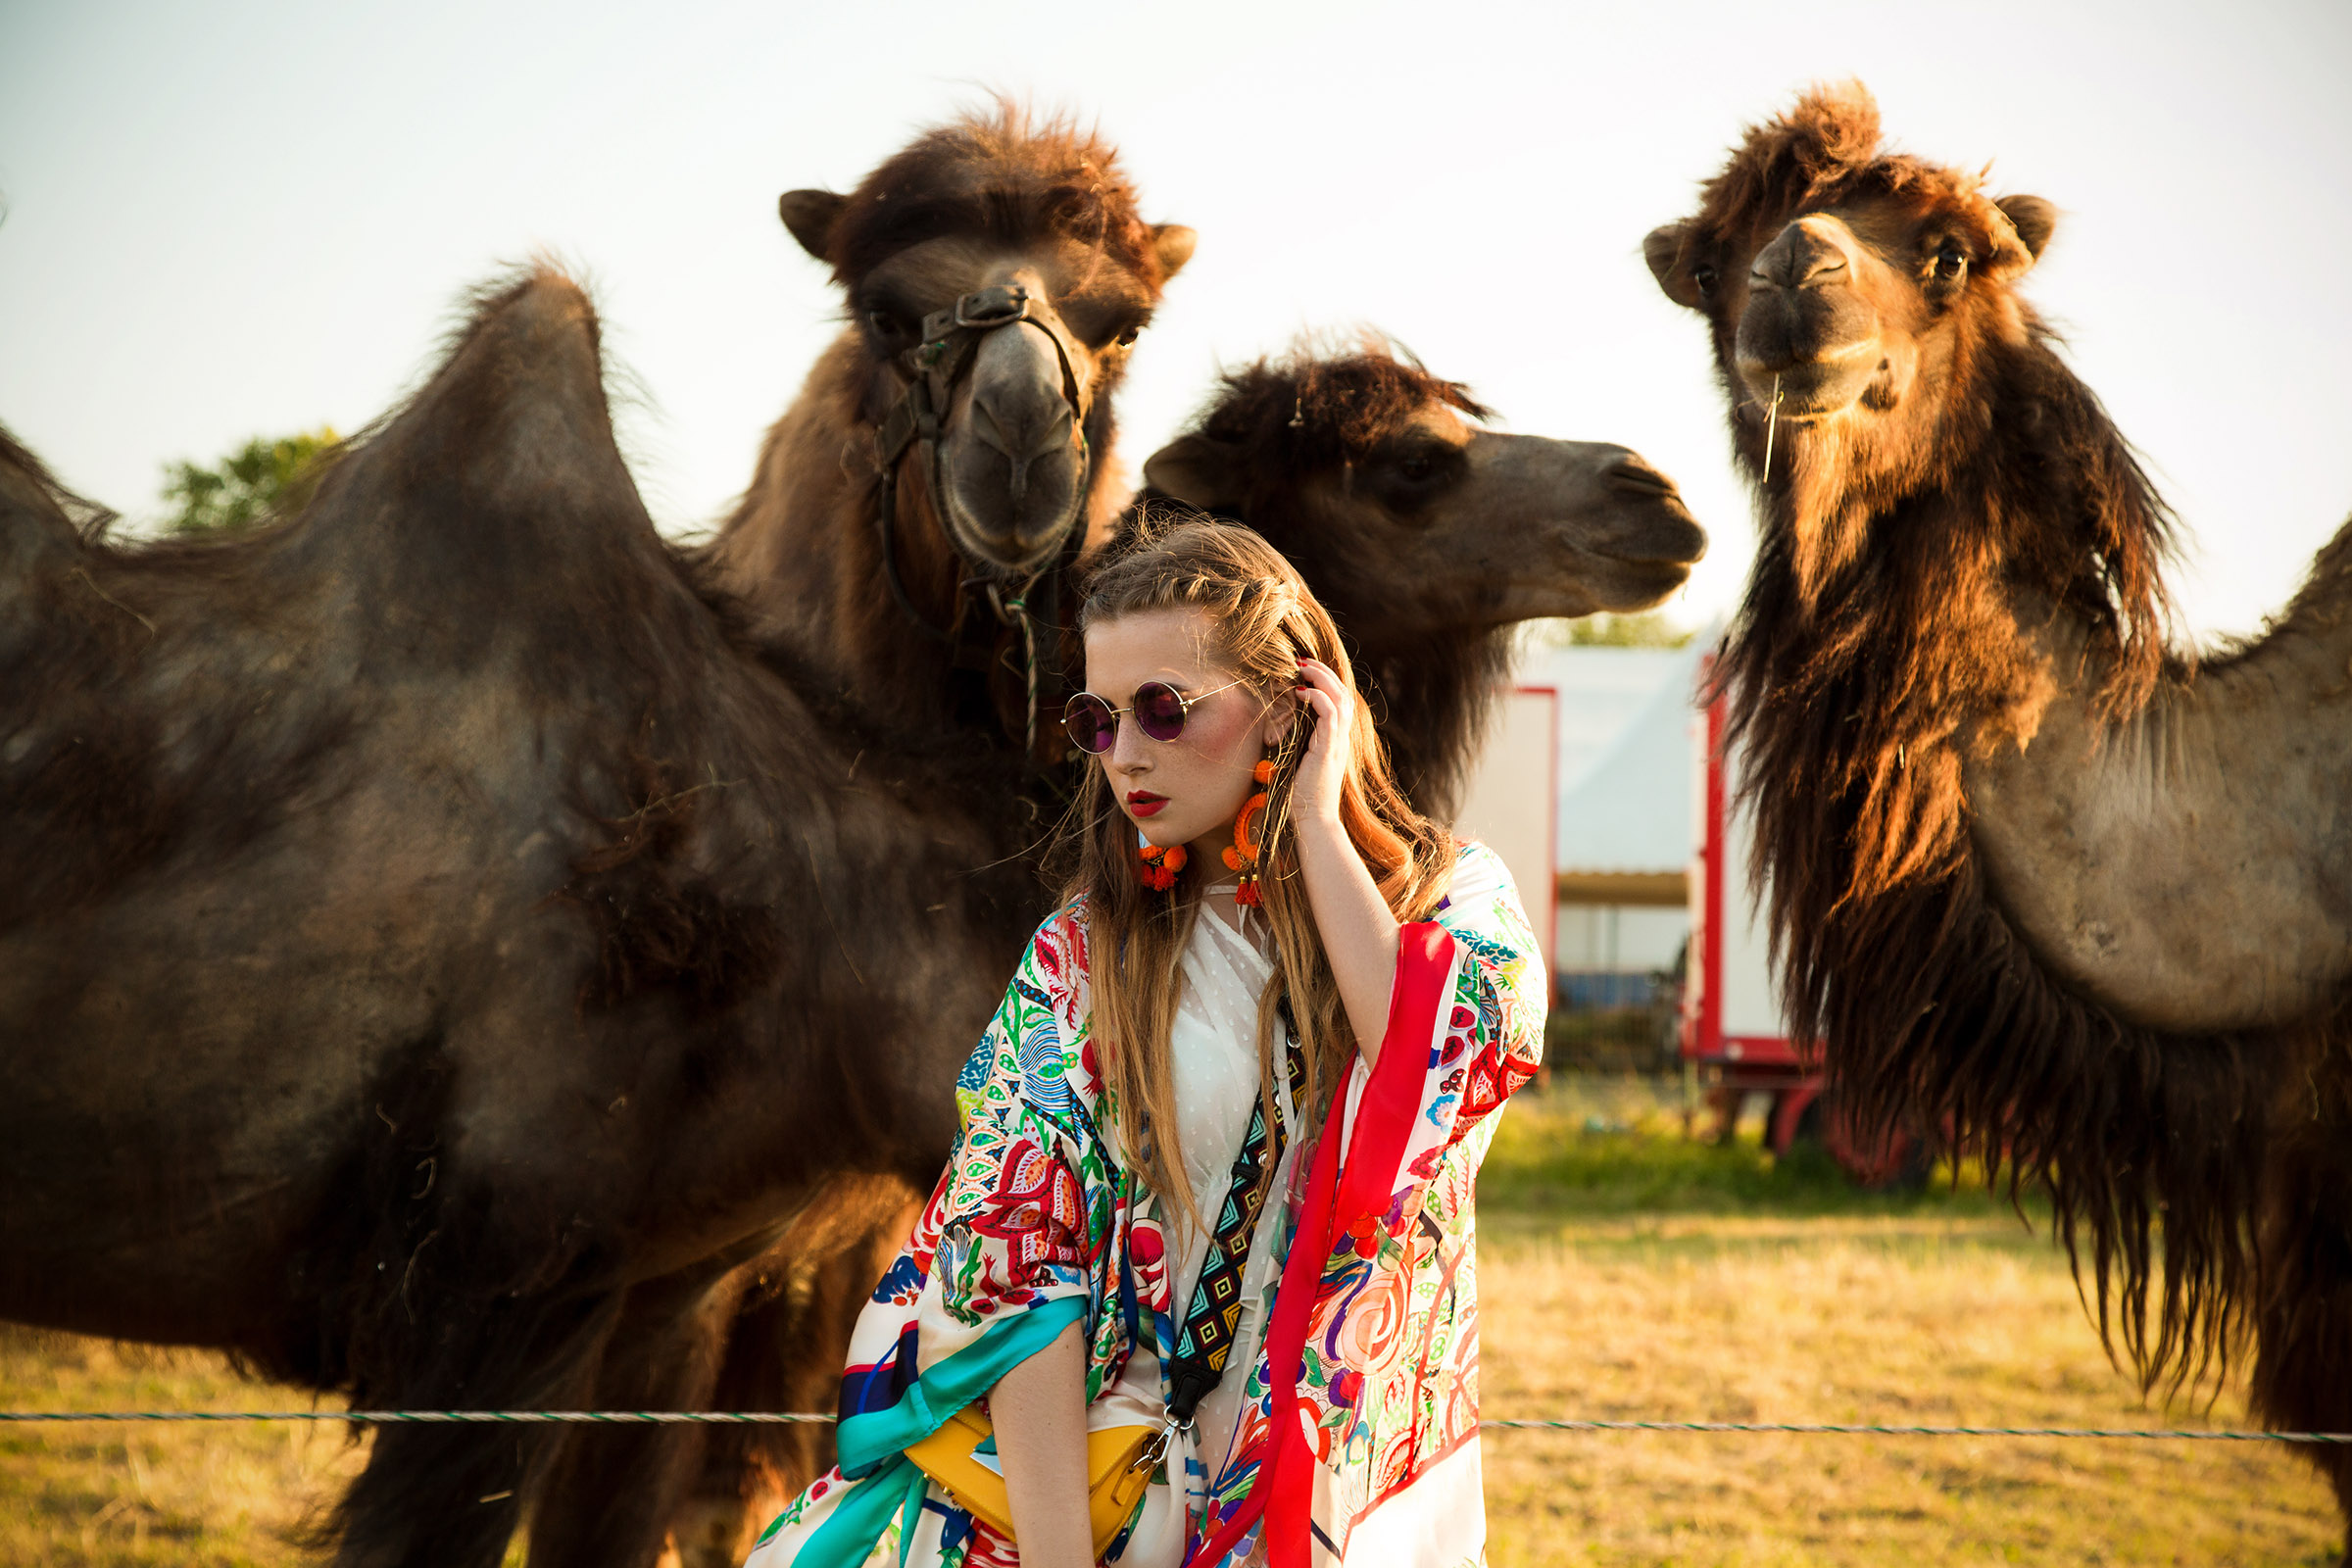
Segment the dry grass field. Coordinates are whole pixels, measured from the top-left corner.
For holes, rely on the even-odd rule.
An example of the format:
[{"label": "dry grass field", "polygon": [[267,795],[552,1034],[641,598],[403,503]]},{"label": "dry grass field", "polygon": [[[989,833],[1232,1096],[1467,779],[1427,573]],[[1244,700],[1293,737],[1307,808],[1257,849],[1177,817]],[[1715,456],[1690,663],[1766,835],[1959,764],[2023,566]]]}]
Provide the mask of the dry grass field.
[{"label": "dry grass field", "polygon": [[[1980,1194],[1858,1195],[1820,1160],[1772,1161],[1749,1138],[1727,1149],[1690,1142],[1656,1091],[1632,1080],[1564,1083],[1513,1106],[1482,1185],[1485,1407],[1490,1415],[2091,1426],[2243,1424],[2233,1390],[2214,1403],[2151,1409],[2105,1360],[2061,1258],[2004,1206]],[[1495,1568],[1535,1565],[2187,1564],[2270,1568],[2334,1563],[2334,1508],[2311,1471],[2278,1446],[2031,1440],[1494,1432],[1484,1446]],[[0,1428],[0,1564],[271,1568],[311,1561],[300,1529],[363,1457],[336,1427]],[[16,1408],[296,1408],[300,1395],[241,1381],[217,1358],[0,1330],[0,1405]]]}]

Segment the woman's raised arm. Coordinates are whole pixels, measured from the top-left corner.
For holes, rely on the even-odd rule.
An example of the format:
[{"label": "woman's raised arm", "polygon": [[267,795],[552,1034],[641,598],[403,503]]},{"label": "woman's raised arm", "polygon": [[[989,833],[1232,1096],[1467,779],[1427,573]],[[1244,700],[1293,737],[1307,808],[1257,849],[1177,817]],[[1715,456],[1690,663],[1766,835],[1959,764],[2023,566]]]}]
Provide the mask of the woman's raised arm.
[{"label": "woman's raised arm", "polygon": [[1362,719],[1359,700],[1332,669],[1315,660],[1300,659],[1298,700],[1316,718],[1293,786],[1292,814],[1305,889],[1339,994],[1366,1065],[1375,1065],[1388,1021],[1398,954],[1398,925],[1341,821],[1339,801],[1347,770],[1350,728]]}]

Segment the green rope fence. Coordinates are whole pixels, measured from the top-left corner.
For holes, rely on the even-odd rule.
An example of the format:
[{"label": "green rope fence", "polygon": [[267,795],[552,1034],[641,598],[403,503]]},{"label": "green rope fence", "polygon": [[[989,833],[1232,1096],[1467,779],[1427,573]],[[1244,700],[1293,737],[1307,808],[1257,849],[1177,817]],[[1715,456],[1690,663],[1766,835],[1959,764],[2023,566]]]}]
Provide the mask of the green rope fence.
[{"label": "green rope fence", "polygon": [[[239,1412],[165,1411],[0,1411],[0,1423],[54,1424],[111,1422],[348,1422],[364,1424],[830,1424],[838,1418],[831,1414],[790,1412],[354,1410]],[[2352,1445],[2352,1433],[2279,1432],[2234,1430],[1942,1426],[1843,1423],[1774,1423],[1497,1419],[1481,1421],[1481,1429],[1613,1432],[1977,1437],[2259,1442],[2316,1445]]]}]

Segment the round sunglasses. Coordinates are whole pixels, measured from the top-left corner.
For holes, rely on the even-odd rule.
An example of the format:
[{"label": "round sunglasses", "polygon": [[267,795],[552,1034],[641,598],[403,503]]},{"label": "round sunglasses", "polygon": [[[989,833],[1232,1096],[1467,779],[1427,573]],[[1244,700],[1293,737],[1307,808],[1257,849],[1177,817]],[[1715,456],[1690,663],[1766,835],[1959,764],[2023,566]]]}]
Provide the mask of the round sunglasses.
[{"label": "round sunglasses", "polygon": [[1192,704],[1246,682],[1238,680],[1190,696],[1161,681],[1148,681],[1137,687],[1130,707],[1114,709],[1097,694],[1083,691],[1073,696],[1065,707],[1062,723],[1072,743],[1090,756],[1106,753],[1114,743],[1118,715],[1131,712],[1144,735],[1159,742],[1173,742],[1182,732]]}]

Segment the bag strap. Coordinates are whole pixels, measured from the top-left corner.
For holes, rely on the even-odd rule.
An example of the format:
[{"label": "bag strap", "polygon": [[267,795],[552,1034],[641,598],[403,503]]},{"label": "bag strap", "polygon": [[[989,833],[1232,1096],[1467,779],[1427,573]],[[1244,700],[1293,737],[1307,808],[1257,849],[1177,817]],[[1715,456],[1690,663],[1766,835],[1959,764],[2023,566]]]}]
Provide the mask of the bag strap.
[{"label": "bag strap", "polygon": [[[1274,1172],[1279,1168],[1287,1136],[1285,1120],[1278,1115],[1269,1129],[1262,1096],[1251,1115],[1213,1232],[1210,1248],[1167,1367],[1170,1389],[1166,1415],[1175,1428],[1190,1428],[1198,1404],[1218,1386],[1232,1350],[1243,1301],[1244,1274]],[[1294,1106],[1304,1095],[1304,1062],[1287,999],[1278,1004],[1284,1027],[1285,1073]]]}]

